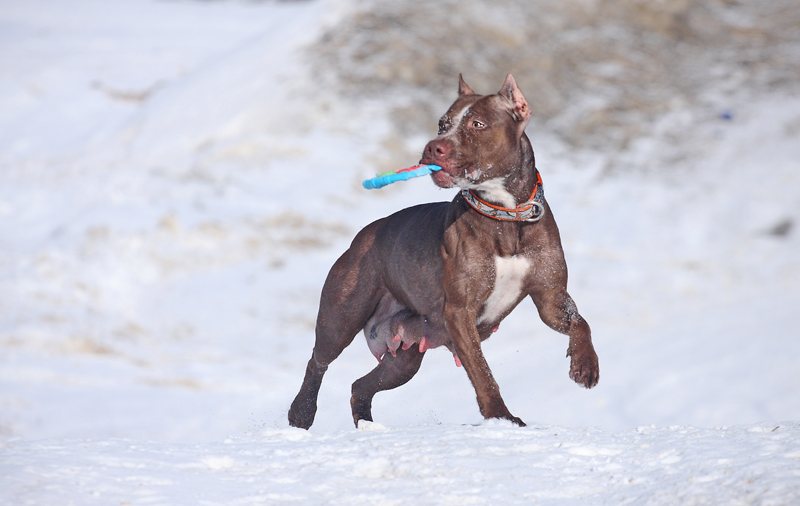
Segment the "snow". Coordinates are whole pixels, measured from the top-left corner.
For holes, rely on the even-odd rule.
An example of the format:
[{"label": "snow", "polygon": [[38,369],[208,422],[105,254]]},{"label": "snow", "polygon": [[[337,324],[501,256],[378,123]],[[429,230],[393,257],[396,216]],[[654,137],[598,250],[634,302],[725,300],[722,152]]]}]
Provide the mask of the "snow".
[{"label": "snow", "polygon": [[549,426],[518,429],[507,422],[491,421],[478,425],[435,425],[362,431],[349,430],[317,435],[298,429],[265,429],[253,434],[200,445],[126,440],[55,440],[32,443],[9,442],[4,445],[4,467],[5,480],[14,484],[14,504],[65,504],[107,504],[499,504],[777,504],[790,504],[798,499],[800,425],[760,425],[703,429],[677,426],[657,429],[649,426],[613,433],[598,429]]},{"label": "snow", "polygon": [[[319,290],[329,267],[363,225],[405,206],[453,197],[421,178],[367,193],[359,182],[393,164],[411,165],[418,161],[385,154],[420,151],[426,139],[416,135],[392,145],[389,115],[376,101],[348,102],[319,87],[309,64],[309,45],[353,7],[346,1],[242,2],[6,1],[0,8],[0,340],[0,504],[729,504],[792,504],[800,501],[800,381],[796,372],[800,323],[800,198],[800,95],[779,87],[726,94],[705,90],[731,114],[719,115],[680,106],[662,118],[653,136],[638,138],[623,152],[573,150],[539,124],[529,128],[549,202],[558,221],[570,270],[570,292],[592,328],[602,371],[599,386],[588,392],[569,381],[566,339],[543,326],[532,304],[522,303],[483,347],[510,410],[529,424],[525,429],[480,418],[469,380],[445,350],[431,350],[415,380],[374,400],[376,422],[354,429],[349,411],[350,384],[376,365],[361,335],[330,368],[323,384],[316,423],[309,432],[287,427],[286,414],[310,355]],[[680,143],[667,135],[676,129],[687,131]]]}]

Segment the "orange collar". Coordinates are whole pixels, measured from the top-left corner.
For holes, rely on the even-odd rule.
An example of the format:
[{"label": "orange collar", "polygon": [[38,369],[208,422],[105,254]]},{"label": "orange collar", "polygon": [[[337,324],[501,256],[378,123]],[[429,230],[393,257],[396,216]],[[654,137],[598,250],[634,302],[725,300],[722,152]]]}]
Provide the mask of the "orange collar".
[{"label": "orange collar", "polygon": [[467,203],[475,210],[482,215],[495,219],[503,221],[520,221],[535,222],[541,219],[544,213],[544,203],[543,186],[541,176],[537,170],[537,182],[529,200],[512,209],[496,206],[481,199],[471,190],[467,189],[462,189],[461,193]]}]

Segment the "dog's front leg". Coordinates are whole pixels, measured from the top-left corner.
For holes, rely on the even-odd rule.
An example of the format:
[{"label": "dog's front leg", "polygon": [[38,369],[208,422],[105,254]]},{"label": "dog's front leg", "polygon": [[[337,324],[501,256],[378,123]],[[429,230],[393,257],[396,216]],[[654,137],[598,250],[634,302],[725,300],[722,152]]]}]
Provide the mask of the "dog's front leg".
[{"label": "dog's front leg", "polygon": [[593,346],[591,336],[591,331],[588,324],[579,313],[576,304],[565,290],[555,290],[547,292],[534,293],[532,297],[539,311],[540,316],[543,322],[555,330],[569,336],[567,355],[570,359],[570,377],[577,383],[587,388],[593,388],[599,381],[599,371],[598,358]]},{"label": "dog's front leg", "polygon": [[487,362],[482,352],[480,339],[476,326],[476,310],[464,309],[463,305],[449,296],[445,303],[444,316],[448,331],[453,339],[458,356],[475,390],[480,411],[484,418],[500,418],[509,420],[520,426],[525,426],[524,422],[519,418],[512,415],[506,406]]},{"label": "dog's front leg", "polygon": [[446,228],[442,246],[442,259],[444,300],[443,317],[446,328],[453,342],[457,355],[475,390],[480,411],[484,418],[500,418],[509,420],[520,426],[525,426],[522,420],[512,415],[504,403],[497,384],[482,352],[480,336],[476,325],[478,313],[490,295],[494,284],[487,274],[493,271],[494,252],[487,249],[487,244],[469,222],[456,221]]}]

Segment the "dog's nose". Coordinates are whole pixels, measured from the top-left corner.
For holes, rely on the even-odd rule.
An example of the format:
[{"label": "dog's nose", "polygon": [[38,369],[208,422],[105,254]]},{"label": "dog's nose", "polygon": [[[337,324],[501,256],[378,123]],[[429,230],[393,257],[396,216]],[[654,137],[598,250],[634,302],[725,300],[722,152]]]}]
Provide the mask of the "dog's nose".
[{"label": "dog's nose", "polygon": [[443,160],[447,158],[450,152],[450,147],[448,143],[442,140],[437,139],[429,142],[426,146],[424,152],[425,158],[433,160]]}]

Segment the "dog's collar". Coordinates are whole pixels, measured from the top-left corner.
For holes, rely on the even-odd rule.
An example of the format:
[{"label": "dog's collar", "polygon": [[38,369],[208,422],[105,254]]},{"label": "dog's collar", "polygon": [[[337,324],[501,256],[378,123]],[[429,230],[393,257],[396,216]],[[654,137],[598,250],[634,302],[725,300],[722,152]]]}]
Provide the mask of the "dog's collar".
[{"label": "dog's collar", "polygon": [[544,204],[543,185],[540,173],[537,172],[537,182],[529,200],[519,205],[514,209],[505,208],[491,204],[481,199],[470,189],[462,189],[461,193],[466,202],[475,210],[479,213],[485,216],[502,221],[518,221],[535,222],[540,220],[544,213]]}]

